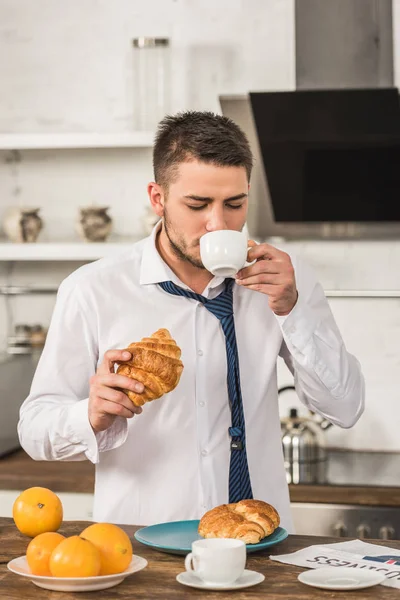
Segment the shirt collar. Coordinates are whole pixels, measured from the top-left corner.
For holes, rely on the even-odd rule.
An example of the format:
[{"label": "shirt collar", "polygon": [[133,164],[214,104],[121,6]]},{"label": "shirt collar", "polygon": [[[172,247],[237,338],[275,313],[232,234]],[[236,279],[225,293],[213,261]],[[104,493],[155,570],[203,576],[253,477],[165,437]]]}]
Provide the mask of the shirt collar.
[{"label": "shirt collar", "polygon": [[[161,257],[156,246],[156,237],[161,227],[161,220],[154,227],[150,235],[146,240],[144,245],[141,264],[140,275],[140,285],[156,284],[163,281],[172,281],[184,289],[190,289],[187,285],[180,281],[179,279]],[[214,277],[209,283],[203,293],[203,295],[207,295],[209,290],[219,287],[224,281],[224,277]]]}]

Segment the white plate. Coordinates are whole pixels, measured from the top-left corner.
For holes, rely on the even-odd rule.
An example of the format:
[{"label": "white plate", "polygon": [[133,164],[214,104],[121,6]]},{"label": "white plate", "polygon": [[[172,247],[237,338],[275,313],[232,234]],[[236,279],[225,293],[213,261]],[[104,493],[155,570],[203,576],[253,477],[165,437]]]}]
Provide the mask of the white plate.
[{"label": "white plate", "polygon": [[249,570],[244,570],[243,575],[234,583],[227,585],[221,585],[206,583],[196,576],[186,571],[177,575],[176,580],[183,585],[200,589],[211,590],[234,590],[253,586],[262,582],[265,578],[264,574]]},{"label": "white plate", "polygon": [[301,582],[311,586],[325,589],[342,590],[360,589],[373,586],[382,583],[385,579],[385,575],[377,572],[359,568],[339,567],[324,567],[305,571],[299,574],[298,579]]},{"label": "white plate", "polygon": [[53,577],[34,575],[31,573],[25,555],[10,561],[7,565],[8,569],[18,575],[29,578],[35,585],[48,590],[77,592],[82,591],[93,591],[106,589],[114,586],[120,583],[128,576],[146,567],[148,563],[147,560],[139,556],[134,555],[128,568],[122,573],[92,577],[81,577],[77,578],[67,577]]}]

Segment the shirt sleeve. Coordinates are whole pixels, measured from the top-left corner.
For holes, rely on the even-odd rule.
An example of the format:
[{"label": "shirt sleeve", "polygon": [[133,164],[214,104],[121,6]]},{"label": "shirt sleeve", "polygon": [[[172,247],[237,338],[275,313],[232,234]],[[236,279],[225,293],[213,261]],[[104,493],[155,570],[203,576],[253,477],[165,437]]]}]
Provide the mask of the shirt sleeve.
[{"label": "shirt sleeve", "polygon": [[364,410],[365,396],[365,383],[359,362],[346,348],[321,285],[317,280],[312,269],[298,260],[293,260],[298,292],[298,301],[290,313],[282,317],[275,315],[282,331],[284,341],[280,353],[294,377],[294,384],[300,399],[307,407],[340,427],[347,428],[351,427],[357,422]]},{"label": "shirt sleeve", "polygon": [[100,452],[120,446],[127,437],[127,420],[118,416],[111,427],[105,431],[95,434],[90,424],[88,413],[89,380],[96,370],[98,361],[97,326],[95,311],[90,310],[78,285],[67,278],[60,286],[45,345],[36,370],[29,395],[21,406],[18,427],[18,432],[21,445],[34,460],[81,460],[88,459],[94,463],[98,462]]}]

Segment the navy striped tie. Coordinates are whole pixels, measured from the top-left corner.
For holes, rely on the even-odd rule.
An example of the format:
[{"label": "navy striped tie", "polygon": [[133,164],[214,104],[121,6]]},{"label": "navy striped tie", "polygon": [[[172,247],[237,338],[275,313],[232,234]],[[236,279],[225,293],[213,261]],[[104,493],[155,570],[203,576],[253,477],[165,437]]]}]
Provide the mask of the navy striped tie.
[{"label": "navy striped tie", "polygon": [[253,498],[247,459],[245,437],[245,425],[240,382],[239,363],[234,322],[233,305],[233,279],[226,279],[226,289],[214,299],[208,299],[201,295],[182,288],[170,281],[158,283],[162,289],[170,294],[179,295],[201,302],[207,310],[220,320],[225,337],[228,369],[227,376],[227,381],[232,420],[232,427],[228,429],[231,440],[231,452],[229,478],[229,503],[237,502],[243,499],[249,499]]}]

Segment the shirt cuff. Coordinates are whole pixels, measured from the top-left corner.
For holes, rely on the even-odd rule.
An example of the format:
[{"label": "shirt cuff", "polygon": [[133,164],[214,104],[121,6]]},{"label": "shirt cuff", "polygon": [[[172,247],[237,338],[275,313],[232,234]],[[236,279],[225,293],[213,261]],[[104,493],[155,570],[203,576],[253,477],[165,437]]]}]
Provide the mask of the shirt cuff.
[{"label": "shirt cuff", "polygon": [[69,441],[75,444],[79,444],[84,446],[84,452],[87,458],[93,463],[99,463],[99,449],[95,434],[90,423],[88,413],[88,406],[89,398],[79,401],[68,407],[68,417],[67,430],[66,430]]},{"label": "shirt cuff", "polygon": [[107,430],[99,432],[95,434],[99,450],[99,452],[105,452],[119,447],[125,442],[128,434],[128,426],[127,419],[117,415],[112,425]]},{"label": "shirt cuff", "polygon": [[305,303],[300,294],[299,295],[297,301],[291,312],[287,315],[282,316],[276,315],[275,316],[281,328],[285,341],[290,343],[294,347],[302,352],[315,332],[318,326],[318,318],[315,311],[313,310]]},{"label": "shirt cuff", "polygon": [[89,398],[75,403],[70,407],[69,416],[68,439],[75,444],[80,444],[85,447],[84,452],[89,461],[95,464],[99,462],[99,453],[119,447],[125,442],[128,434],[127,420],[123,417],[117,416],[112,425],[107,430],[96,433],[93,430],[89,420],[88,409]]}]

